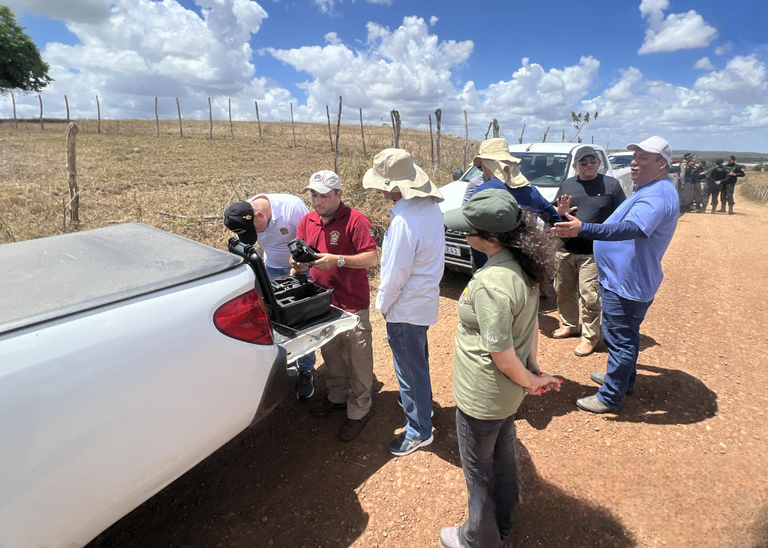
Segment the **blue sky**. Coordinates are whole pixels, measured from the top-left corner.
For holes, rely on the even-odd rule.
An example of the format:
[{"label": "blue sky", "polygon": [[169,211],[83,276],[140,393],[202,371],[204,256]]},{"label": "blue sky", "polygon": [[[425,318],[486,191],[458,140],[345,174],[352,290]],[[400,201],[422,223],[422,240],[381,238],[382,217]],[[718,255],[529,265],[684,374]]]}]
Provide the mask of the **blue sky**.
[{"label": "blue sky", "polygon": [[[601,144],[630,142],[654,134],[665,136],[675,148],[768,152],[768,38],[768,3],[763,0],[734,0],[728,3],[696,0],[598,0],[587,3],[563,2],[351,0],[163,0],[5,0],[41,49],[56,81],[44,91],[47,115],[63,114],[63,94],[67,94],[76,116],[94,117],[96,95],[102,96],[102,107],[108,117],[152,117],[155,94],[161,97],[161,113],[172,117],[178,95],[189,117],[207,117],[207,96],[212,97],[220,119],[231,97],[237,118],[250,119],[254,99],[266,119],[288,119],[291,102],[300,121],[323,121],[326,106],[341,94],[350,110],[361,106],[371,124],[388,117],[388,110],[397,107],[407,127],[425,127],[427,114],[441,107],[448,131],[463,132],[462,109],[469,113],[471,137],[481,138],[491,117],[497,117],[509,138],[518,135],[523,122],[531,139],[551,126],[552,132],[571,131],[570,111],[599,111],[602,115],[584,131]],[[37,99],[29,95],[18,100],[21,114],[36,115]],[[0,98],[0,115],[9,117],[8,98]]]}]

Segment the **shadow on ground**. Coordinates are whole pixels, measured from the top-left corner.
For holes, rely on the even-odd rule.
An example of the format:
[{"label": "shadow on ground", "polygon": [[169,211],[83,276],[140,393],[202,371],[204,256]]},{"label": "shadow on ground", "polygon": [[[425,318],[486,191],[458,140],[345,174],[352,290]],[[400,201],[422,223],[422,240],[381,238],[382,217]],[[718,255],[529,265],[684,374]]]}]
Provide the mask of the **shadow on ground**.
[{"label": "shadow on ground", "polygon": [[[638,364],[638,374],[634,395],[626,397],[621,411],[617,415],[607,414],[606,418],[620,422],[640,422],[657,425],[674,424],[690,424],[703,421],[715,416],[718,410],[717,395],[698,379],[683,371]],[[525,399],[518,413],[518,418],[526,421],[535,429],[542,430],[547,427],[554,417],[565,415],[572,412],[587,413],[577,408],[575,404],[576,399],[596,393],[599,386],[592,384],[582,384],[568,379],[564,379],[559,393],[551,393],[538,397],[529,397]]]}]

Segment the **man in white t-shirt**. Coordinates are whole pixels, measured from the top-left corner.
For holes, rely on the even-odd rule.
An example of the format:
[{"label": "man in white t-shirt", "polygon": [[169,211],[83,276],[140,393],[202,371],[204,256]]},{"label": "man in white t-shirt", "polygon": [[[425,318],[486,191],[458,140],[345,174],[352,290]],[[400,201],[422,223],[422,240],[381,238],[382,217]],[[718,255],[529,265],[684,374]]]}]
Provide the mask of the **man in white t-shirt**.
[{"label": "man in white t-shirt", "polygon": [[[224,225],[237,235],[239,240],[252,246],[257,240],[266,254],[265,265],[268,276],[272,279],[289,274],[291,269],[289,260],[291,256],[287,244],[296,238],[296,232],[300,221],[309,211],[301,198],[286,194],[258,194],[245,201],[240,201],[228,206],[224,216]],[[297,398],[302,399],[309,399],[314,392],[312,371],[315,364],[315,355],[313,353],[298,360],[299,370],[297,385]]]}]

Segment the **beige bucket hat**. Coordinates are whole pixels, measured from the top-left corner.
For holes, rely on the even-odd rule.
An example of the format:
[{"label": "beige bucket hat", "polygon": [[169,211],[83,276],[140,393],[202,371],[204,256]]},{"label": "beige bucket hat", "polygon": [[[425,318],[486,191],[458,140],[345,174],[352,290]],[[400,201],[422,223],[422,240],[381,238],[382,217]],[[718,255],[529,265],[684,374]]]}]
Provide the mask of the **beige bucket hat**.
[{"label": "beige bucket hat", "polygon": [[520,160],[509,153],[509,146],[506,140],[502,138],[493,138],[484,141],[480,146],[478,153],[472,161],[475,166],[480,167],[483,163],[493,171],[495,177],[499,179],[511,188],[514,188],[531,185],[525,176],[521,173],[517,164]]},{"label": "beige bucket hat", "polygon": [[431,197],[437,202],[442,202],[444,198],[436,186],[430,181],[429,177],[424,171],[414,164],[411,156],[406,150],[390,148],[382,151],[374,157],[373,167],[367,171],[363,178],[363,187],[367,189],[374,189],[388,191],[398,189],[404,199],[409,199],[415,197]]}]

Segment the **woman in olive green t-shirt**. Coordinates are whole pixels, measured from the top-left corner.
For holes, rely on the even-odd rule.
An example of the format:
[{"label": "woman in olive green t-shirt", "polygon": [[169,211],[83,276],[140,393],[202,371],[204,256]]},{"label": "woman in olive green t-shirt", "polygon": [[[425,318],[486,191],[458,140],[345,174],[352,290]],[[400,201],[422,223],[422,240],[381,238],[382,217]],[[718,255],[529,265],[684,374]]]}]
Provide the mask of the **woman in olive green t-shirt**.
[{"label": "woman in olive green t-shirt", "polygon": [[459,300],[459,324],[457,329],[453,376],[459,449],[468,489],[469,517],[461,526],[440,529],[440,540],[448,548],[473,547],[491,548],[499,546],[512,535],[512,520],[519,494],[515,445],[514,415],[526,393],[539,395],[551,389],[559,390],[561,380],[540,372],[536,361],[538,286],[551,280],[554,274],[556,241],[546,230],[539,227],[533,215],[520,209],[512,196],[504,190],[489,189],[473,196],[462,209],[445,212],[444,221],[448,229],[465,232],[470,246],[488,255],[488,262],[476,272]]}]

